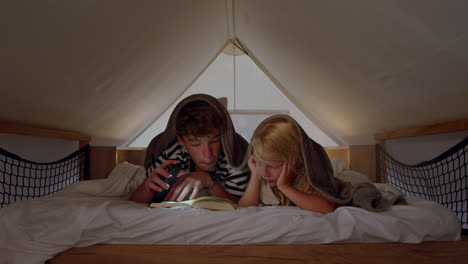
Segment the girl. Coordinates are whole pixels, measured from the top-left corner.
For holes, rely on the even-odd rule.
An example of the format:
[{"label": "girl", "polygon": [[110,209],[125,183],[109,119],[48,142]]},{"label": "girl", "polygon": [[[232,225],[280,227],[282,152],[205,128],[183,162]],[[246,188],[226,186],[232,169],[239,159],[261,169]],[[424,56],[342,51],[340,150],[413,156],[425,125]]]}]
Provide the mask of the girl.
[{"label": "girl", "polygon": [[[334,212],[335,204],[320,194],[309,182],[311,172],[329,173],[330,163],[323,149],[319,144],[312,142],[313,148],[318,148],[319,162],[313,165],[325,167],[317,170],[308,169],[311,164],[305,164],[303,146],[312,143],[310,142],[304,143],[304,137],[305,133],[295,120],[285,115],[275,115],[263,121],[256,130],[253,136],[245,159],[251,171],[251,176],[246,190],[239,202],[239,206],[256,206],[260,204],[272,205],[297,206],[304,209],[324,214]],[[328,186],[332,183],[327,183],[328,174],[319,179],[320,186]],[[313,159],[317,155],[311,155]],[[311,139],[306,136],[307,141]]]}]

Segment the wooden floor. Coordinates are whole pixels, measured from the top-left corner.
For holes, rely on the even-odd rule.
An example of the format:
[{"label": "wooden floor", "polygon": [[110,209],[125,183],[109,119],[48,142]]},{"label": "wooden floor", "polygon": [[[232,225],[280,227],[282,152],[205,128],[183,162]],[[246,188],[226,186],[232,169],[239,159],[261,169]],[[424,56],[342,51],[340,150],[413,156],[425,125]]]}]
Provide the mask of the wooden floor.
[{"label": "wooden floor", "polygon": [[146,245],[98,245],[82,248],[73,248],[60,254],[47,263],[53,264],[72,263],[116,263],[192,263],[218,264],[261,263],[323,263],[328,264],[335,263],[340,264],[353,263],[368,264],[383,263],[413,264],[420,263],[440,263],[449,264],[468,263],[468,238],[464,236],[462,241],[456,242],[429,242],[417,244],[387,243],[358,244],[298,245],[281,245],[269,246],[265,245],[253,246],[168,246]]}]

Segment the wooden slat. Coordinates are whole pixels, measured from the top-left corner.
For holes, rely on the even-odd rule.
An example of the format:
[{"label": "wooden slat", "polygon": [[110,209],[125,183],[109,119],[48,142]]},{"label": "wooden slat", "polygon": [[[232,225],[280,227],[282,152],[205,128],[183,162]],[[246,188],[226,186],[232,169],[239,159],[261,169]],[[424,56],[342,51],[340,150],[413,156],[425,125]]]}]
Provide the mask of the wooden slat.
[{"label": "wooden slat", "polygon": [[374,138],[378,141],[397,138],[427,135],[455,132],[468,130],[468,119],[459,120],[450,122],[429,125],[411,128],[402,129],[383,133],[375,134]]},{"label": "wooden slat", "polygon": [[0,122],[0,133],[13,134],[43,137],[54,138],[72,140],[80,141],[80,145],[85,142],[89,142],[91,139],[91,137],[87,135],[78,132],[61,130],[48,128],[38,127],[30,125],[20,124],[5,122]]},{"label": "wooden slat", "polygon": [[324,147],[325,150],[329,158],[329,159],[336,158],[341,158],[345,163],[349,165],[350,163],[350,156],[349,147]]},{"label": "wooden slat", "polygon": [[350,168],[355,171],[359,172],[369,177],[373,183],[377,181],[376,165],[375,161],[376,161],[375,145],[352,145],[354,146],[349,146]]},{"label": "wooden slat", "polygon": [[140,264],[147,263],[193,263],[216,264],[221,263],[225,264],[254,263],[320,263],[324,264],[339,263],[358,263],[407,264],[424,263],[428,264],[443,263],[457,264],[466,262],[468,258],[468,241],[461,241],[457,242],[428,242],[419,244],[385,243],[309,245],[269,245],[247,246],[179,246],[137,245],[96,245],[83,248],[73,248],[58,255],[47,263],[53,264],[96,263],[136,263]]},{"label": "wooden slat", "polygon": [[112,170],[116,165],[116,147],[99,146],[99,147],[93,145],[90,149],[90,179],[98,179],[107,178]]},{"label": "wooden slat", "polygon": [[146,154],[146,148],[118,148],[117,151],[117,163],[128,162],[132,164],[144,166],[144,162]]}]

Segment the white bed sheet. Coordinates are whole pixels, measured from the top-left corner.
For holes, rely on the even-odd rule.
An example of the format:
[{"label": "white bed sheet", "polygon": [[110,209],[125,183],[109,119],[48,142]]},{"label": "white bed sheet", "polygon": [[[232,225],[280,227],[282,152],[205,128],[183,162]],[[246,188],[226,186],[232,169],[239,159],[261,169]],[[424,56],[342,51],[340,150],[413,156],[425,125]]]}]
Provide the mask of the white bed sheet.
[{"label": "white bed sheet", "polygon": [[353,207],[341,207],[331,214],[323,215],[291,207],[255,207],[243,208],[233,211],[215,211],[187,208],[147,208],[145,204],[139,204],[125,200],[131,192],[144,178],[144,170],[139,166],[126,163],[116,167],[107,179],[76,183],[56,194],[33,200],[17,202],[0,210],[0,263],[43,263],[57,254],[72,247],[82,247],[100,243],[115,244],[213,245],[303,244],[324,243],[369,243],[392,242],[417,243],[425,241],[455,241],[460,240],[461,225],[456,215],[446,208],[433,202],[408,197],[409,205],[395,205],[388,211],[376,213]]}]

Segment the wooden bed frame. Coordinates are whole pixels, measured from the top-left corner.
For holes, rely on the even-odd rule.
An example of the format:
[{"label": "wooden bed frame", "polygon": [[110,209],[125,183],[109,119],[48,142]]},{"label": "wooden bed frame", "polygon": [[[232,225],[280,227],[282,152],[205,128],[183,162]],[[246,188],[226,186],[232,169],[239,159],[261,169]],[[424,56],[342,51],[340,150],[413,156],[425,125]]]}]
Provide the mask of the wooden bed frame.
[{"label": "wooden bed frame", "polygon": [[[248,245],[223,246],[137,245],[96,245],[80,248],[72,248],[61,253],[47,262],[51,264],[74,263],[214,263],[324,263],[397,263],[401,264],[428,263],[466,263],[468,259],[468,237],[463,236],[461,241],[453,242],[428,242],[417,244],[391,243],[329,244],[287,245]],[[386,139],[408,136],[415,136],[468,130],[468,119],[447,123],[408,129],[379,134],[374,137],[384,147]],[[354,165],[372,171],[375,167],[375,146],[350,146],[352,147],[331,148],[326,151],[331,156],[343,157],[354,170],[351,154],[366,152]],[[7,133],[46,136],[55,137],[57,131],[46,129],[37,130],[29,126],[0,123],[0,133]],[[114,155],[115,162],[122,162],[125,158],[115,159],[117,151],[115,147],[97,147],[95,153],[100,153],[108,159]],[[73,135],[73,140],[81,140],[89,142],[90,138],[77,133],[78,139]],[[113,166],[112,160],[110,165],[98,172],[101,176]],[[137,160],[141,159],[143,149],[138,149]],[[132,154],[124,153],[132,150],[124,149],[121,157]],[[69,138],[60,132],[58,138]],[[363,157],[374,158],[363,162]],[[96,154],[95,158],[100,160],[104,159]],[[27,133],[21,130],[25,128],[29,131]]]},{"label": "wooden bed frame", "polygon": [[217,264],[221,263],[226,264],[253,263],[263,264],[284,263],[318,263],[327,264],[338,263],[342,264],[347,263],[374,263],[388,264],[392,263],[405,264],[426,263],[424,264],[443,263],[457,264],[466,263],[468,259],[468,239],[457,242],[430,242],[418,244],[387,243],[299,245],[218,246],[173,246],[151,245],[96,245],[83,248],[73,248],[58,255],[47,263],[52,264],[71,263],[85,263],[89,264],[98,263],[111,263],[115,264],[126,263],[137,263],[141,264],[152,263],[168,263],[175,264],[190,263]]}]

